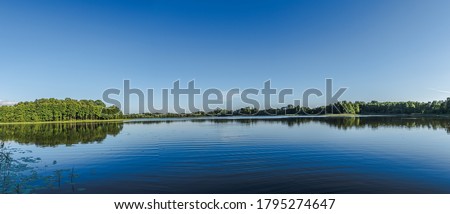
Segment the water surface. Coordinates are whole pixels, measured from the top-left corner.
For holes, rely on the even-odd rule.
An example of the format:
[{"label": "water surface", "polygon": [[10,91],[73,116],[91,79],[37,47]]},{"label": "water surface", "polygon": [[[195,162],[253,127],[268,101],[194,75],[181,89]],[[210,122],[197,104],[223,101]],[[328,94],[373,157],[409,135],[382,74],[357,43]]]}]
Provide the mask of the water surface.
[{"label": "water surface", "polygon": [[0,150],[0,192],[5,193],[450,193],[450,120],[443,118],[362,117],[352,118],[330,117],[299,117],[293,118],[279,117],[192,119],[156,119],[138,120],[121,123],[0,125],[0,139],[2,143]]}]

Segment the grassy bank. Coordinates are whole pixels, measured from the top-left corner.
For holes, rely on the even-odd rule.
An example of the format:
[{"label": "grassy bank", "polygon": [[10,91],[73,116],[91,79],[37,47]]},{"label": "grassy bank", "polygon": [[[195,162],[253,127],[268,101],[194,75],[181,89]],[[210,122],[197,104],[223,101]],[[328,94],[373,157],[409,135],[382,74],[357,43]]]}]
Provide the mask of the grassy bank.
[{"label": "grassy bank", "polygon": [[325,115],[320,115],[318,116],[333,117],[357,117],[362,115],[358,114],[323,114]]}]

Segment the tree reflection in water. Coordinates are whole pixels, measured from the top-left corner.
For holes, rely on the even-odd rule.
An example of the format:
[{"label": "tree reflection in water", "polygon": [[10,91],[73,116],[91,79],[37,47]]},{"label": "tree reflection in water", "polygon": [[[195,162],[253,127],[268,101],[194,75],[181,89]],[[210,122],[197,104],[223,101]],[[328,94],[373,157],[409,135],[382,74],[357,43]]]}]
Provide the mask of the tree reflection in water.
[{"label": "tree reflection in water", "polygon": [[310,123],[318,123],[342,130],[353,129],[366,129],[364,128],[376,129],[381,127],[400,128],[425,128],[437,130],[442,129],[450,134],[450,119],[447,117],[432,117],[394,116],[375,116],[347,117],[335,116],[327,117],[321,116],[317,117],[313,116],[293,117],[289,117],[277,116],[273,117],[267,116],[258,116],[250,117],[226,117],[204,118],[160,119],[130,121],[126,123],[145,124],[154,124],[165,123],[184,122],[203,123],[210,122],[219,124],[222,123],[235,123],[249,126],[260,123],[266,123],[287,125],[289,127],[299,126]]},{"label": "tree reflection in water", "polygon": [[[44,124],[0,125],[0,193],[29,193],[42,191],[51,192],[79,192],[84,190],[77,181],[79,177],[75,168],[65,168],[51,167],[54,171],[42,166],[40,157],[33,157],[30,151],[26,151],[13,147],[13,141],[19,144],[32,145],[40,147],[55,147],[61,145],[70,146],[76,144],[101,143],[108,136],[116,136],[122,131],[124,124],[142,124],[155,125],[163,123],[185,122],[196,123],[229,123],[244,126],[251,126],[262,123],[280,124],[290,128],[312,123],[317,123],[341,130],[358,129],[375,129],[383,127],[403,128],[407,129],[424,128],[439,130],[443,130],[450,134],[450,119],[445,117],[414,117],[291,117],[270,117],[208,118],[144,120],[129,121],[124,123],[76,123]],[[44,170],[46,175],[41,174]],[[56,166],[57,162],[53,161]]]},{"label": "tree reflection in water", "polygon": [[[84,189],[76,186],[76,179],[78,176],[74,168],[54,170],[51,175],[44,176],[39,174],[38,164],[42,158],[32,156],[29,151],[11,147],[8,141],[13,141],[22,144],[33,144],[40,147],[44,147],[62,145],[71,145],[80,143],[84,144],[89,143],[101,143],[109,134],[114,136],[120,133],[123,127],[123,123],[60,123],[58,124],[32,124],[10,125],[0,125],[0,193],[31,193],[41,189],[52,189],[57,190],[62,188],[66,185],[70,185],[71,192],[83,191]],[[57,165],[56,160],[52,164]]]},{"label": "tree reflection in water", "polygon": [[20,144],[33,144],[44,147],[48,146],[67,145],[71,145],[80,143],[84,144],[91,143],[100,143],[109,135],[115,136],[120,133],[123,127],[123,123],[56,123],[52,124],[20,124],[0,125],[0,141],[14,141]]}]

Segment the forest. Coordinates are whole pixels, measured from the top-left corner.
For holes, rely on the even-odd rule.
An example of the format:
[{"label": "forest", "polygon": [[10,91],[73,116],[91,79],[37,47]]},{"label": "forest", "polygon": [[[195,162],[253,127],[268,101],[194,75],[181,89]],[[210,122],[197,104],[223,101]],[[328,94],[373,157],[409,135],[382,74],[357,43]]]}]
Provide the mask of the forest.
[{"label": "forest", "polygon": [[[296,106],[289,105],[280,109],[275,109],[269,110],[269,112],[279,114],[360,114],[364,115],[373,114],[450,114],[450,98],[448,98],[444,101],[420,102],[415,101],[399,102],[377,102],[379,101],[363,102],[360,101],[354,102],[343,101],[324,107],[311,108]],[[245,108],[243,112],[248,112]]]},{"label": "forest", "polygon": [[173,113],[163,114],[152,113],[134,114],[123,115],[122,111],[115,106],[111,106],[107,107],[101,100],[78,100],[67,98],[63,100],[51,98],[49,99],[39,99],[32,102],[21,102],[12,106],[0,106],[0,123],[17,122],[35,122],[58,121],[95,120],[127,119],[140,118],[156,118],[179,117],[225,116],[254,115],[260,116],[271,115],[313,115],[336,114],[359,114],[363,115],[380,114],[412,114],[435,115],[450,114],[450,98],[441,101],[423,102],[410,101],[406,102],[380,102],[376,101],[366,102],[359,101],[355,102],[344,101],[335,103],[331,105],[312,108],[289,105],[285,107],[263,110],[259,110],[251,107],[241,108],[233,111],[218,108],[210,112],[199,112],[184,114],[177,114]]},{"label": "forest", "polygon": [[261,110],[250,107],[241,108],[236,110],[228,110],[218,108],[210,112],[202,112],[202,111],[184,114],[175,114],[171,113],[167,114],[156,114],[148,113],[123,115],[127,118],[155,118],[178,117],[191,117],[214,116],[228,116],[251,115],[261,116],[274,115],[314,115],[337,114],[349,114],[372,115],[390,115],[394,114],[403,115],[417,114],[428,115],[437,115],[450,114],[450,97],[445,100],[426,102],[409,101],[405,102],[380,102],[376,101],[366,102],[360,101],[354,102],[344,101],[335,103],[331,105],[312,108],[290,105],[280,108],[274,108],[265,110]]},{"label": "forest", "polygon": [[32,102],[21,102],[12,106],[0,106],[0,122],[35,122],[58,121],[89,120],[97,120],[118,119],[124,117],[120,109],[114,106],[107,107],[101,100],[78,100],[67,98],[62,100],[51,98],[49,99],[39,99]]}]

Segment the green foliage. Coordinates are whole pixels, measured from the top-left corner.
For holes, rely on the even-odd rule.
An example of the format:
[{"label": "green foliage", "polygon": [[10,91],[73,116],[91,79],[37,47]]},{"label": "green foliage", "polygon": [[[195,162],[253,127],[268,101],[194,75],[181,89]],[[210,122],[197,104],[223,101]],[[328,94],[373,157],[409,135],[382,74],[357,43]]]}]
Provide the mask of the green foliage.
[{"label": "green foliage", "polygon": [[290,114],[361,114],[450,114],[450,98],[444,101],[420,102],[413,101],[401,102],[380,102],[376,101],[366,102],[352,102],[344,101],[335,103],[331,105],[314,108],[298,107],[300,106],[294,107],[289,106],[279,109],[270,109],[265,112],[260,112],[257,114],[275,114],[279,115]]},{"label": "green foliage", "polygon": [[373,101],[369,103],[363,103],[360,106],[360,110],[362,114],[446,114],[450,113],[450,97],[445,101],[420,102],[409,101],[407,102],[379,102]]},{"label": "green foliage", "polygon": [[40,99],[33,102],[22,102],[12,106],[0,106],[0,122],[34,122],[57,121],[88,120],[96,120],[119,119],[125,118],[129,119],[140,118],[194,117],[211,116],[252,115],[308,115],[331,114],[450,114],[450,98],[444,101],[420,102],[411,101],[405,102],[380,102],[376,101],[366,102],[352,102],[344,101],[335,103],[331,105],[313,108],[289,105],[285,107],[262,110],[256,109],[252,107],[246,107],[232,111],[218,108],[210,112],[199,112],[182,114],[170,113],[148,113],[123,115],[121,110],[115,106],[107,107],[101,100],[75,100],[68,98],[61,100],[51,98],[49,99]]},{"label": "green foliage", "polygon": [[265,110],[261,110],[251,107],[242,108],[232,111],[218,108],[210,112],[198,112],[187,114],[176,114],[172,113],[162,114],[155,114],[149,113],[124,115],[124,118],[154,118],[191,117],[214,116],[230,116],[253,115],[261,116],[268,115],[310,115],[333,114],[387,114],[385,115],[394,114],[450,114],[450,98],[444,101],[420,102],[411,101],[405,102],[377,102],[379,101],[363,102],[359,101],[353,102],[344,101],[335,103],[331,105],[313,108],[289,105],[281,108],[273,108]]},{"label": "green foliage", "polygon": [[101,100],[76,100],[68,98],[61,100],[51,98],[49,99],[39,99],[32,102],[21,102],[13,106],[0,106],[0,122],[34,122],[57,121],[88,120],[94,120],[117,119],[122,118],[122,113],[120,109],[115,106],[107,107]]}]

